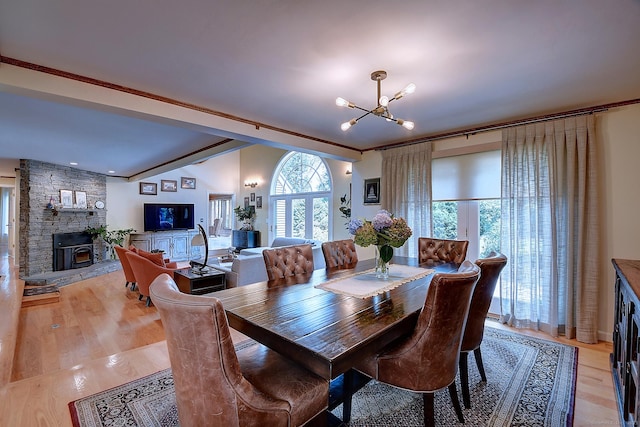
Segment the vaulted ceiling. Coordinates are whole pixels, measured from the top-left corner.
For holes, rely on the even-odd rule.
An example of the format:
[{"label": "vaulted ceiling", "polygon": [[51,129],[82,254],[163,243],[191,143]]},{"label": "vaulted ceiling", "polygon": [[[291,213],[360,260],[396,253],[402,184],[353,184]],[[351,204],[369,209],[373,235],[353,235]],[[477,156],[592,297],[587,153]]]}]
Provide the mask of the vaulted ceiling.
[{"label": "vaulted ceiling", "polygon": [[[77,162],[82,169],[128,177],[140,177],[256,143],[320,152],[346,160],[357,160],[363,151],[446,133],[532,117],[640,99],[640,0],[524,1],[501,0],[471,1],[407,0],[395,3],[375,0],[272,1],[150,0],[97,2],[30,0],[0,0],[0,158],[32,158],[62,164]],[[369,77],[374,70],[386,70],[389,76],[381,83],[382,93],[391,97],[411,81],[417,85],[416,92],[389,104],[393,116],[416,122],[411,131],[370,114],[344,133],[339,124],[359,116],[359,111],[335,106],[338,95],[364,108],[376,107],[376,83]]]}]

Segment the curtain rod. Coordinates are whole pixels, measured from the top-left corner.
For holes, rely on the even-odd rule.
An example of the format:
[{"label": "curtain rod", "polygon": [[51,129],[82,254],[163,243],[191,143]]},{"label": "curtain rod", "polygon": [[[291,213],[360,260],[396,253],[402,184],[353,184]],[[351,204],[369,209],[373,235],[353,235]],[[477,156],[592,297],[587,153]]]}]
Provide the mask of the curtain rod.
[{"label": "curtain rod", "polygon": [[502,129],[519,125],[524,125],[565,118],[607,111],[610,109],[640,103],[640,98],[636,99],[606,104],[597,106],[551,114],[524,119],[516,120],[457,131],[449,132],[402,142],[387,145],[370,149],[376,151],[383,151],[388,149],[418,144],[456,137],[474,135],[478,133]]}]

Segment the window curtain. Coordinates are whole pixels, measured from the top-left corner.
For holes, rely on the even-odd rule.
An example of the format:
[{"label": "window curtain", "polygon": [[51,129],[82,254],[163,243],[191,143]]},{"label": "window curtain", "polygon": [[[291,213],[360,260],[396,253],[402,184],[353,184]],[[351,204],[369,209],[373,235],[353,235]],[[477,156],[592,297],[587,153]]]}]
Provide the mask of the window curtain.
[{"label": "window curtain", "polygon": [[597,343],[599,254],[598,182],[598,160],[596,154],[595,118],[589,115],[505,129],[502,136],[502,249],[509,261],[501,277],[501,319],[512,326],[542,330],[554,336],[562,334],[586,343]]},{"label": "window curtain", "polygon": [[418,253],[417,241],[418,237],[431,236],[431,167],[432,147],[431,143],[422,143],[409,146],[387,149],[382,152],[381,195],[381,206],[396,216],[404,218],[412,230],[412,236],[406,244],[394,251],[397,255],[404,256],[417,257]]}]

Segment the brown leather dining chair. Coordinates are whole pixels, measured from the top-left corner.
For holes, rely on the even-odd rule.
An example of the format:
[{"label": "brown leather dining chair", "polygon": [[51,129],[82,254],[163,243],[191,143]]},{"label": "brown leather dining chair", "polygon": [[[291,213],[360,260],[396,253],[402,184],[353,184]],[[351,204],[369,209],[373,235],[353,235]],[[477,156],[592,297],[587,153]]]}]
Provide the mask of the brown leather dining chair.
[{"label": "brown leather dining chair", "polygon": [[311,420],[318,425],[326,425],[329,387],[329,382],[310,372],[257,342],[238,351],[234,348],[225,311],[220,300],[214,297],[193,295],[181,293],[169,275],[163,274],[153,281],[150,291],[164,327],[174,383],[179,422],[183,426],[300,426]]},{"label": "brown leather dining chair", "polygon": [[481,275],[479,280],[475,287],[470,306],[465,330],[461,346],[461,352],[459,366],[463,401],[466,408],[470,408],[470,395],[468,379],[468,366],[467,357],[469,352],[473,351],[477,365],[482,381],[487,381],[483,364],[480,347],[483,337],[485,321],[498,279],[501,272],[507,263],[507,257],[500,253],[492,252],[485,258],[476,260],[476,264],[480,267]]},{"label": "brown leather dining chair", "polygon": [[437,239],[422,237],[418,237],[418,260],[420,264],[425,263],[451,263],[460,264],[466,259],[466,255],[469,241],[463,240],[457,240]]},{"label": "brown leather dining chair", "polygon": [[321,245],[327,269],[345,269],[354,268],[358,261],[358,258],[354,241],[351,239],[346,239],[344,240],[340,240],[325,242]]},{"label": "brown leather dining chair", "polygon": [[392,343],[378,354],[365,358],[355,366],[355,369],[381,382],[403,389],[422,393],[424,406],[424,426],[433,426],[435,422],[434,411],[434,392],[447,387],[459,422],[465,423],[458,398],[455,380],[457,371],[463,332],[474,287],[480,275],[480,267],[466,260],[455,273],[438,273],[433,276],[426,298],[415,328],[410,336]]},{"label": "brown leather dining chair", "polygon": [[314,269],[312,246],[309,244],[285,246],[270,249],[266,249],[262,252],[269,282],[291,276],[311,274]]}]

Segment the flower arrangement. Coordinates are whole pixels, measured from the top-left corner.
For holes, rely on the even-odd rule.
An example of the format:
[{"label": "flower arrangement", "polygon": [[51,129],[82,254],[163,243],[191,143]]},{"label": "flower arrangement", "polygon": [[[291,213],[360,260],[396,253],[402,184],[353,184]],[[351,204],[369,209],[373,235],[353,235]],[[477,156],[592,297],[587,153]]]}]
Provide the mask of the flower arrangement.
[{"label": "flower arrangement", "polygon": [[375,266],[377,270],[382,270],[381,273],[385,279],[388,275],[388,263],[391,259],[393,255],[393,247],[397,248],[402,246],[412,234],[412,231],[403,218],[396,218],[392,214],[385,210],[381,210],[370,220],[351,219],[348,228],[350,233],[355,236],[354,242],[358,245],[364,247],[371,245],[377,245],[379,259]]}]

